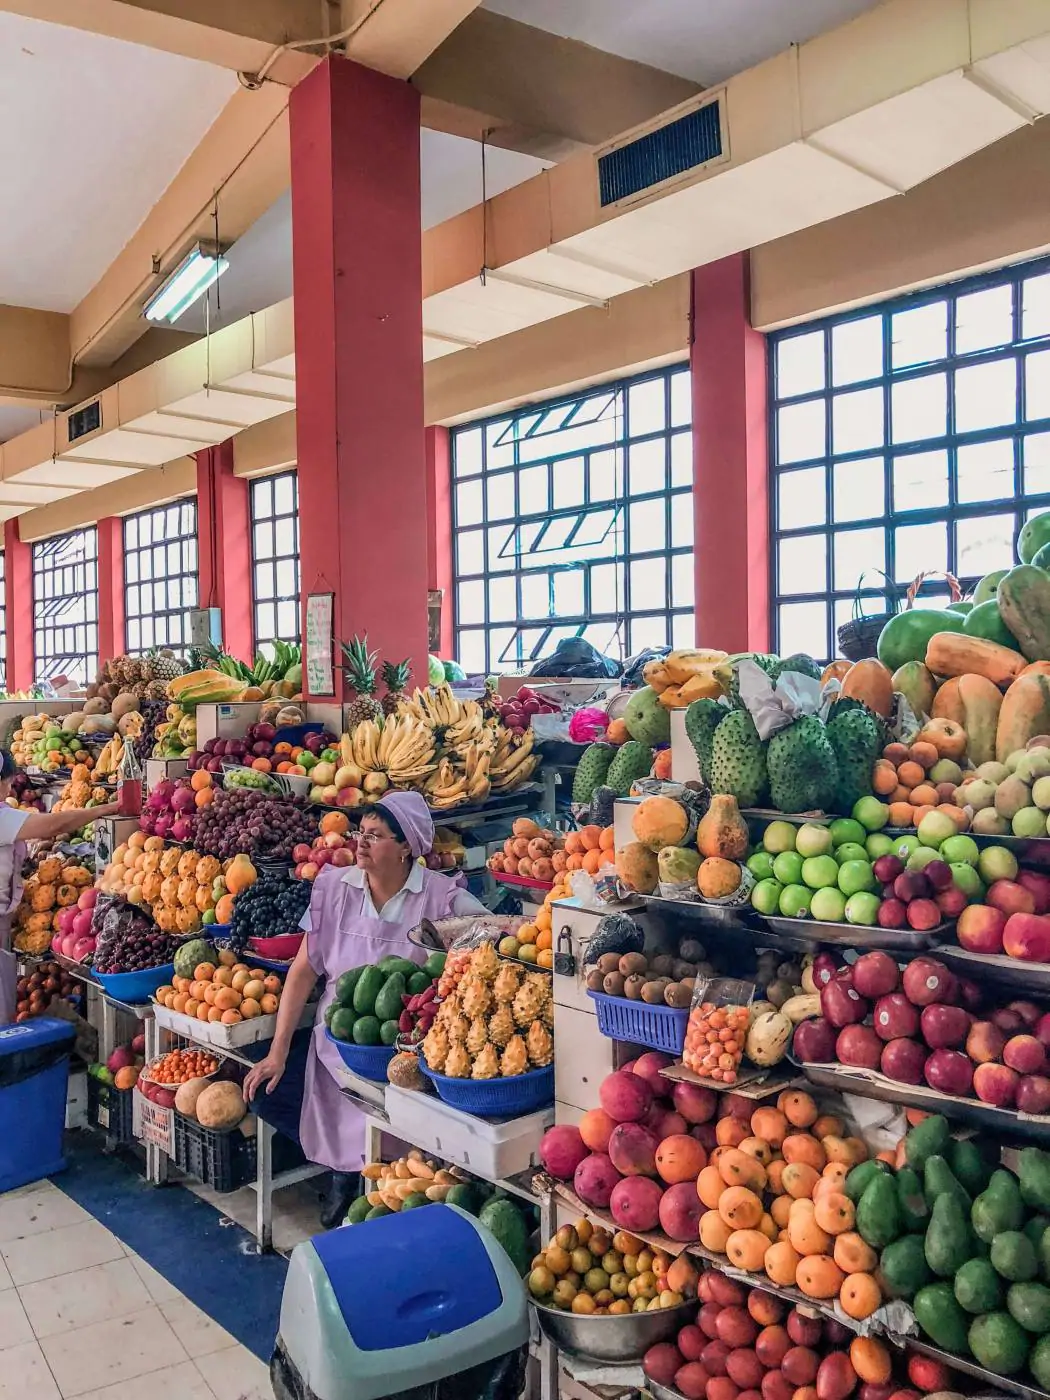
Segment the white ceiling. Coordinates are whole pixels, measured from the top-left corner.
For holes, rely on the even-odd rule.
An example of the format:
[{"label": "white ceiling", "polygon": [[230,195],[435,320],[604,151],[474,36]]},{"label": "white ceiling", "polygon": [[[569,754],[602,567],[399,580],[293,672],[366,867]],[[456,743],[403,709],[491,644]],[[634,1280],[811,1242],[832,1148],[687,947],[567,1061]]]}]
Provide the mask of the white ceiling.
[{"label": "white ceiling", "polygon": [[880,0],[570,0],[485,0],[486,8],[547,31],[686,77],[706,86],[718,83],[787,48],[843,23],[874,6]]},{"label": "white ceiling", "polygon": [[69,312],[94,285],[180,169],[236,88],[236,75],[208,65],[119,41],[3,12],[0,17],[0,303]]}]

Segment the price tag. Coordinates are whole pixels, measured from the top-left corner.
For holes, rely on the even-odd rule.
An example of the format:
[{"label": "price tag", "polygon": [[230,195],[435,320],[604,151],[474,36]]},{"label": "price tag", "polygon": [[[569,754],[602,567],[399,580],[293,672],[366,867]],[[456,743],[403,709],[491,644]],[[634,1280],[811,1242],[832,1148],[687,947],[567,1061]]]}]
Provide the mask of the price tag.
[{"label": "price tag", "polygon": [[133,1135],[144,1143],[158,1148],[169,1156],[173,1156],[173,1134],[174,1110],[152,1103],[136,1089],[133,1102]]}]

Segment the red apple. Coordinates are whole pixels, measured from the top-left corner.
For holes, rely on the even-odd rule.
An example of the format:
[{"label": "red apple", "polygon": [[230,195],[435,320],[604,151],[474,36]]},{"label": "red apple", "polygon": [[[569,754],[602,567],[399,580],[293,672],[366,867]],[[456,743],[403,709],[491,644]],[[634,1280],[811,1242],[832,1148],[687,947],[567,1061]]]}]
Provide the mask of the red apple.
[{"label": "red apple", "polygon": [[1035,1033],[1045,1047],[1050,1047],[1050,1013],[1043,1015],[1035,1028]]},{"label": "red apple", "polygon": [[904,970],[903,979],[903,993],[913,1005],[921,1007],[938,1002],[947,1004],[954,1001],[955,981],[954,976],[944,964],[932,958],[922,956],[912,960]]},{"label": "red apple", "polygon": [[983,954],[997,954],[1003,952],[1003,935],[1007,920],[1006,915],[999,910],[982,905],[966,905],[958,918],[956,933],[960,946],[968,951]]},{"label": "red apple", "polygon": [[1008,1036],[1025,1031],[1025,1023],[1022,1017],[1016,1011],[1009,1007],[997,1007],[990,1014],[990,1018],[995,1025]]},{"label": "red apple", "polygon": [[1018,1083],[1016,1093],[1016,1107],[1019,1112],[1036,1115],[1046,1115],[1050,1109],[1050,1078],[1041,1074],[1022,1076]]},{"label": "red apple", "polygon": [[907,999],[903,993],[895,992],[879,999],[874,1008],[873,1025],[877,1035],[885,1042],[904,1037],[912,1038],[918,1035],[920,1024],[919,1012]]},{"label": "red apple", "polygon": [[979,985],[971,979],[959,977],[957,981],[957,993],[959,1003],[972,1013],[977,1014],[980,1010],[984,1001],[984,995]]},{"label": "red apple", "polygon": [[1046,1066],[1046,1057],[1045,1050],[1040,1040],[1033,1035],[1021,1034],[1013,1037],[1006,1042],[1002,1057],[1005,1064],[1021,1074],[1035,1074],[1042,1073]]},{"label": "red apple", "polygon": [[880,927],[889,928],[900,928],[905,926],[907,922],[907,905],[892,895],[883,899],[877,913],[877,919]]},{"label": "red apple", "polygon": [[924,874],[920,871],[906,871],[895,880],[894,888],[896,896],[907,904],[916,899],[928,898],[931,893],[931,887]]},{"label": "red apple", "polygon": [[998,909],[1008,916],[1017,913],[1035,914],[1035,900],[1033,895],[1023,886],[1011,880],[1004,879],[995,881],[988,889],[984,899],[987,905]]},{"label": "red apple", "polygon": [[1014,1105],[1019,1078],[1016,1072],[1003,1065],[988,1063],[977,1065],[973,1078],[973,1091],[981,1101],[999,1107],[1009,1108]]},{"label": "red apple", "polygon": [[925,1064],[924,1076],[930,1087],[940,1092],[964,1098],[970,1094],[973,1086],[973,1065],[967,1056],[960,1051],[948,1049],[937,1049],[932,1051]]},{"label": "red apple", "polygon": [[916,1085],[922,1082],[923,1072],[927,1057],[927,1048],[916,1041],[904,1037],[888,1041],[883,1050],[880,1063],[880,1070],[886,1076],[899,1082]]},{"label": "red apple", "polygon": [[853,967],[853,986],[860,995],[874,1000],[897,990],[900,983],[900,972],[895,960],[883,951],[873,951],[860,955]]},{"label": "red apple", "polygon": [[826,984],[820,992],[821,1010],[823,1017],[833,1026],[838,1028],[863,1022],[866,1018],[870,1009],[869,1003],[857,992],[848,979],[837,977]]},{"label": "red apple", "polygon": [[1020,1016],[1027,1027],[1032,1030],[1038,1023],[1043,1013],[1041,1008],[1033,1002],[1021,999],[1015,999],[1008,1004],[1010,1009],[1015,1011]]},{"label": "red apple", "polygon": [[844,1027],[839,1033],[836,1043],[836,1057],[839,1063],[849,1066],[877,1069],[880,1063],[882,1048],[882,1043],[873,1029],[868,1026],[854,1024]]},{"label": "red apple", "polygon": [[1036,871],[1022,870],[1017,877],[1017,883],[1023,886],[1033,897],[1035,904],[1035,913],[1039,915],[1050,913],[1050,876]]},{"label": "red apple", "polygon": [[891,883],[904,872],[904,864],[896,855],[888,854],[877,859],[872,866],[875,878],[884,884]]},{"label": "red apple", "polygon": [[924,1039],[931,1049],[960,1047],[965,1042],[970,1025],[970,1014],[958,1007],[935,1003],[924,1008],[921,1014],[921,1030]]},{"label": "red apple", "polygon": [[910,927],[916,930],[923,931],[935,928],[941,921],[941,910],[935,901],[931,899],[921,898],[910,902],[907,907],[907,920]]},{"label": "red apple", "polygon": [[924,868],[923,873],[929,883],[935,891],[943,891],[949,889],[953,884],[954,878],[949,864],[942,860],[935,860],[928,863]]},{"label": "red apple", "polygon": [[1003,949],[1007,955],[1024,961],[1050,962],[1050,917],[1029,913],[1014,913],[1007,920],[1003,933]]},{"label": "red apple", "polygon": [[1006,1040],[1004,1032],[992,1021],[975,1021],[969,1030],[965,1046],[967,1054],[976,1064],[991,1063],[1001,1059]]},{"label": "red apple", "polygon": [[961,889],[953,885],[951,887],[938,893],[936,897],[936,903],[941,912],[942,917],[949,919],[957,919],[968,906],[967,897]]}]

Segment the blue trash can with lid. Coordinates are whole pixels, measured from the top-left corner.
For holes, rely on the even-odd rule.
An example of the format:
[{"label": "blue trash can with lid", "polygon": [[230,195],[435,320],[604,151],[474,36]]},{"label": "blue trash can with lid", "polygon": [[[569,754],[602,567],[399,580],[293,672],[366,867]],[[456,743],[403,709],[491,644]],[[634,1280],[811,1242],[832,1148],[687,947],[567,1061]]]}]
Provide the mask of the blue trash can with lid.
[{"label": "blue trash can with lid", "polygon": [[529,1333],[526,1287],[500,1243],[477,1219],[453,1205],[435,1204],[336,1229],[297,1246],[291,1257],[281,1307],[280,1329],[271,1366],[271,1379],[276,1400],[517,1400],[522,1388]]},{"label": "blue trash can with lid", "polygon": [[61,1140],[64,1128],[70,1054],[76,1036],[73,1024],[57,1018],[41,1017],[0,1027],[0,1192],[12,1190],[65,1169]]}]

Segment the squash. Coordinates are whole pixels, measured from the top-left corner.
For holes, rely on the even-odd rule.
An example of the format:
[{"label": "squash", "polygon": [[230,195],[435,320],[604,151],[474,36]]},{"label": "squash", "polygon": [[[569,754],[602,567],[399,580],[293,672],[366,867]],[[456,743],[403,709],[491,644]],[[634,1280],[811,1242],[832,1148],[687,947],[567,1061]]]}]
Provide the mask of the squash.
[{"label": "squash", "polygon": [[235,896],[241,893],[257,880],[257,873],[255,867],[246,855],[238,854],[231,862],[225,876],[227,888],[230,894]]},{"label": "squash", "polygon": [[749,843],[748,828],[740,814],[735,797],[728,795],[714,795],[708,811],[700,821],[697,831],[697,848],[703,857],[721,857],[728,860],[741,860],[746,857]]},{"label": "squash", "polygon": [[892,674],[882,662],[874,658],[867,658],[852,664],[842,682],[841,697],[860,701],[877,714],[888,719],[893,713],[893,693]]},{"label": "squash", "polygon": [[195,1104],[197,1120],[203,1127],[221,1130],[227,1130],[238,1126],[247,1112],[239,1085],[228,1081],[208,1084],[198,1095]]},{"label": "squash", "polygon": [[1010,571],[1000,582],[997,591],[997,600],[1002,619],[1011,633],[1017,638],[1019,648],[1030,661],[1050,659],[1050,576],[1043,570],[1030,565],[1022,565]]},{"label": "squash", "polygon": [[983,676],[1004,689],[1014,681],[1025,665],[1021,654],[991,641],[954,632],[940,632],[933,635],[928,642],[925,662],[930,671],[936,675],[952,677],[974,674]]},{"label": "squash", "polygon": [[967,674],[946,681],[936,692],[930,713],[932,718],[948,719],[960,725],[967,733],[967,755],[973,765],[978,766],[995,758],[997,729],[1003,697],[999,689],[992,681],[981,675]]},{"label": "squash", "polygon": [[996,759],[1003,763],[1012,752],[1024,749],[1030,739],[1042,734],[1050,733],[1050,676],[1040,673],[1030,673],[1019,677],[1009,688],[1003,700],[999,715],[996,740]]}]

